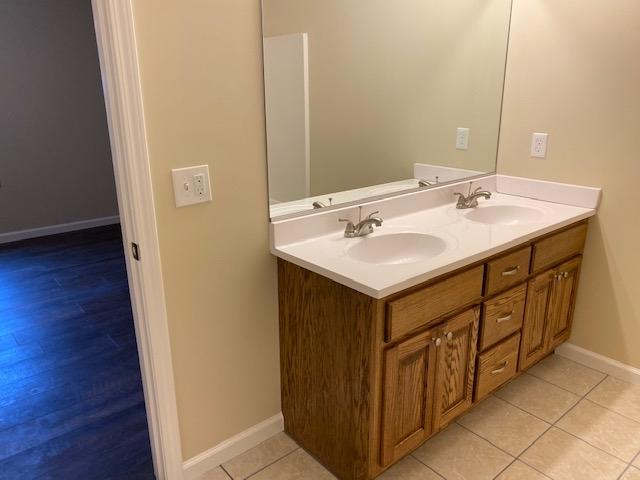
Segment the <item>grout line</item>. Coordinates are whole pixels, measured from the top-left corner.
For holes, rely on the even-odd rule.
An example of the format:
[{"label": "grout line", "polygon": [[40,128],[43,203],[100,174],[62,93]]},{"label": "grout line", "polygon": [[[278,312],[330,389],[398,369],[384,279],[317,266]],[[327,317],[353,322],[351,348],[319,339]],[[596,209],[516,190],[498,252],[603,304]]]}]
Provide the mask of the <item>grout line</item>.
[{"label": "grout line", "polygon": [[[247,479],[251,478],[275,464],[286,458],[290,456],[299,450],[301,450],[301,446],[300,448],[299,446],[293,450],[285,455],[270,463],[264,466],[258,470],[254,472],[245,478]],[[326,470],[326,469],[323,465],[322,468]]]},{"label": "grout line", "polygon": [[509,468],[517,461],[518,461],[517,456],[516,458],[512,458],[514,459],[505,467],[497,473],[498,474],[493,477],[493,480],[497,479],[503,473]]},{"label": "grout line", "polygon": [[[572,395],[577,396],[581,398],[584,396],[580,394],[567,389],[561,386],[555,384],[549,381],[539,377],[531,373],[528,372],[530,371],[525,371],[524,373],[523,371],[523,376],[527,376],[527,375],[545,383],[559,389],[572,394]],[[603,379],[598,382],[598,385],[601,381],[605,380]]]},{"label": "grout line", "polygon": [[494,393],[493,395],[500,400],[501,400],[510,405],[532,416],[537,419],[542,421],[551,426],[553,425],[553,423],[538,416],[511,402],[499,396]]},{"label": "grout line", "polygon": [[588,392],[582,397],[586,399],[589,394],[590,394],[599,386],[611,376],[606,374],[605,373],[605,377],[601,380],[588,391]]},{"label": "grout line", "polygon": [[444,480],[447,480],[445,476],[439,472],[434,468],[421,461],[419,458],[412,454],[410,455],[421,464],[423,465],[440,477]]},{"label": "grout line", "polygon": [[227,471],[223,466],[222,463],[219,467],[227,477],[231,480],[233,480],[233,477]]},{"label": "grout line", "polygon": [[456,421],[456,424],[465,430],[471,433],[475,436],[488,443],[502,452],[506,454],[510,457],[514,459],[518,458],[517,457],[491,442],[491,441],[483,437],[479,434],[471,430],[465,426],[460,424],[459,425]]}]

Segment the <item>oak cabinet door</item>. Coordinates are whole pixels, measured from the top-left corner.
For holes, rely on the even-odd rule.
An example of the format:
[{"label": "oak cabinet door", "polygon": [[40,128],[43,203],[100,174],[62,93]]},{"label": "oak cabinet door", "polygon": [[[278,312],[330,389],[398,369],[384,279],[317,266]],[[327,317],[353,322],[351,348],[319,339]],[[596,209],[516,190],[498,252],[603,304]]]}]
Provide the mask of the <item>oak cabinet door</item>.
[{"label": "oak cabinet door", "polygon": [[419,445],[431,434],[433,426],[432,421],[437,344],[437,329],[432,329],[409,339],[387,350],[384,355],[384,375],[382,441],[381,464],[386,466],[401,458]]},{"label": "oak cabinet door", "polygon": [[557,267],[554,280],[553,289],[550,302],[551,303],[550,310],[552,314],[549,319],[548,339],[547,352],[549,352],[568,339],[570,335],[574,308],[581,262],[581,258],[578,257]]},{"label": "oak cabinet door", "polygon": [[438,349],[438,366],[435,383],[436,391],[435,396],[434,427],[439,429],[467,410],[472,404],[477,345],[480,307],[475,307],[449,320],[441,327],[442,337],[442,342]]},{"label": "oak cabinet door", "polygon": [[556,275],[555,270],[548,270],[528,281],[527,296],[520,351],[519,370],[525,369],[537,362],[547,354],[547,333],[553,312],[551,301]]}]

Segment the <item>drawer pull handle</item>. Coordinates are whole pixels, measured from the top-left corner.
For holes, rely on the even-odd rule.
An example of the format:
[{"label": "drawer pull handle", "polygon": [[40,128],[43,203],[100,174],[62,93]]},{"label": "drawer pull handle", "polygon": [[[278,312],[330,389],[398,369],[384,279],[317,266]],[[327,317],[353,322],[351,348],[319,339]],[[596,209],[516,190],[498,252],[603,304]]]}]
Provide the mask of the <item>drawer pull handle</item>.
[{"label": "drawer pull handle", "polygon": [[497,318],[496,321],[499,324],[512,320],[513,316],[513,310],[511,313],[505,316]]},{"label": "drawer pull handle", "polygon": [[490,371],[491,375],[494,375],[502,373],[505,371],[509,363],[508,361],[504,361],[501,367],[497,369]]},{"label": "drawer pull handle", "polygon": [[515,266],[503,271],[502,274],[502,276],[513,276],[517,275],[520,270],[521,267],[518,265],[519,266]]}]

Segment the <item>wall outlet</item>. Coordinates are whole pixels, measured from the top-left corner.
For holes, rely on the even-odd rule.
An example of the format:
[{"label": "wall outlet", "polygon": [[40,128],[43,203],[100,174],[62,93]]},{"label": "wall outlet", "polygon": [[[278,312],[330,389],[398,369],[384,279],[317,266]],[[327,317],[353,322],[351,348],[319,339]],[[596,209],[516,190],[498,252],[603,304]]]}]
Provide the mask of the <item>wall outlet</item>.
[{"label": "wall outlet", "polygon": [[181,207],[213,200],[210,184],[209,171],[208,164],[199,166],[182,168],[172,170],[172,176],[176,207]]},{"label": "wall outlet", "polygon": [[548,138],[548,133],[532,133],[531,154],[532,157],[542,158],[546,158]]},{"label": "wall outlet", "polygon": [[470,128],[457,128],[456,139],[456,149],[461,150],[468,150],[469,142]]}]

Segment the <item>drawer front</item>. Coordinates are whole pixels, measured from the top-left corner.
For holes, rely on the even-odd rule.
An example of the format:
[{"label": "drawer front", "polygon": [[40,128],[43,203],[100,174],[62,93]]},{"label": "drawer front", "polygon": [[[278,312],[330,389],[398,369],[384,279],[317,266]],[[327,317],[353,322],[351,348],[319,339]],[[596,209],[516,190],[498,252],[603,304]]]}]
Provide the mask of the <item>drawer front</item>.
[{"label": "drawer front", "polygon": [[522,326],[524,317],[526,294],[526,283],[510,290],[499,296],[484,303],[481,329],[480,344],[480,350],[484,350],[519,330]]},{"label": "drawer front", "polygon": [[528,276],[531,256],[531,247],[526,247],[517,251],[487,262],[487,277],[486,294],[490,295],[504,289],[521,282]]},{"label": "drawer front", "polygon": [[520,334],[514,336],[486,352],[479,355],[478,366],[478,372],[475,397],[476,401],[480,400],[515,376],[517,367],[520,339]]},{"label": "drawer front", "polygon": [[584,223],[544,239],[534,244],[533,257],[533,271],[536,272],[546,268],[562,260],[582,252],[585,244],[587,229],[587,224]]},{"label": "drawer front", "polygon": [[415,329],[429,324],[448,313],[481,298],[484,273],[484,266],[481,265],[450,277],[407,295],[388,302],[386,308],[386,341],[392,341]]}]

